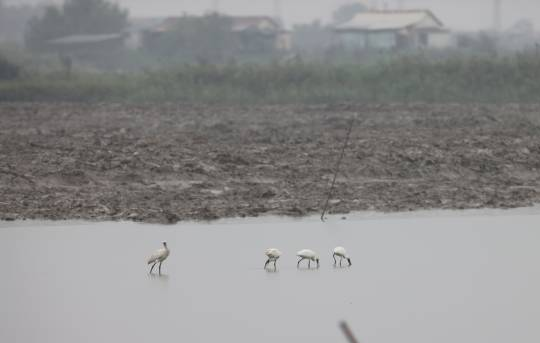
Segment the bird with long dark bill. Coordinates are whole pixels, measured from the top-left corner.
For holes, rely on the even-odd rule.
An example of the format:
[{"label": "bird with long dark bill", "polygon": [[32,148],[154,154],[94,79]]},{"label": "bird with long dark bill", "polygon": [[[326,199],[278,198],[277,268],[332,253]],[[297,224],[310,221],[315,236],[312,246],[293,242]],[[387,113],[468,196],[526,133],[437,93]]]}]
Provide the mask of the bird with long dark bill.
[{"label": "bird with long dark bill", "polygon": [[351,260],[346,251],[346,249],[340,246],[337,246],[333,251],[334,266],[336,263],[337,265],[336,256],[340,258],[339,264],[341,267],[342,263],[342,260],[345,259],[348,261],[348,265],[350,266],[352,265]]},{"label": "bird with long dark bill", "polygon": [[264,267],[266,270],[267,265],[271,262],[273,262],[274,268],[275,270],[276,268],[276,263],[277,261],[280,257],[282,253],[281,252],[281,251],[275,248],[270,248],[265,250],[265,255],[267,256],[267,260],[265,263]]},{"label": "bird with long dark bill", "polygon": [[152,266],[149,273],[151,274],[155,266],[155,265],[159,263],[158,272],[159,270],[159,275],[161,275],[161,267],[164,260],[169,256],[170,252],[170,251],[167,246],[167,242],[163,242],[162,241],[163,247],[155,251],[150,257],[147,261],[147,265],[152,264]]}]

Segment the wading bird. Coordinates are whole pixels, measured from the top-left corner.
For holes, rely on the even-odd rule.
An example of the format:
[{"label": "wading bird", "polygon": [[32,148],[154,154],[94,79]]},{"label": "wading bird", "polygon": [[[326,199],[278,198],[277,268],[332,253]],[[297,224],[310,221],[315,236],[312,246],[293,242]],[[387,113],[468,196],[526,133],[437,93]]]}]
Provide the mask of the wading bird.
[{"label": "wading bird", "polygon": [[170,252],[167,246],[167,242],[162,242],[163,246],[163,248],[161,248],[155,251],[153,255],[148,259],[147,264],[152,264],[152,266],[149,273],[151,274],[156,264],[159,263],[158,271],[161,276],[161,266],[163,261],[169,256]]},{"label": "wading bird", "polygon": [[300,258],[297,264],[297,267],[299,267],[302,260],[307,259],[308,261],[308,268],[310,268],[310,264],[312,260],[313,261],[317,263],[317,269],[319,266],[319,258],[317,254],[313,251],[308,249],[304,249],[297,252],[297,256],[300,257]]},{"label": "wading bird", "polygon": [[350,267],[352,265],[350,257],[347,254],[346,249],[340,246],[339,246],[335,248],[334,247],[333,254],[334,264],[337,264],[336,257],[337,255],[340,259],[340,261],[339,263],[341,267],[342,261],[343,259],[347,259]]},{"label": "wading bird", "polygon": [[274,266],[274,270],[276,267],[276,263],[279,258],[281,255],[282,254],[280,250],[274,248],[270,248],[265,250],[265,254],[268,258],[266,262],[265,263],[264,267],[266,270],[267,265],[271,262],[273,262]]}]

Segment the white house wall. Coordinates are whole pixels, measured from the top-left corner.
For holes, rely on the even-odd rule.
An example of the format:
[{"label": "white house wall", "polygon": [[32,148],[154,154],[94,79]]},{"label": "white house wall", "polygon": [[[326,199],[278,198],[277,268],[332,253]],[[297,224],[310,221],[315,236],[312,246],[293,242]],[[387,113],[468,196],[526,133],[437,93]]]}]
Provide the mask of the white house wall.
[{"label": "white house wall", "polygon": [[396,40],[396,32],[392,31],[383,31],[381,32],[373,32],[368,34],[368,45],[372,48],[387,49],[395,47],[397,43]]},{"label": "white house wall", "polygon": [[292,42],[291,35],[289,32],[281,32],[276,38],[275,44],[275,48],[280,51],[290,51],[292,46]]},{"label": "white house wall", "polygon": [[341,44],[348,48],[353,49],[362,49],[367,47],[366,40],[366,36],[364,33],[356,32],[342,32],[344,33],[340,33],[340,38]]},{"label": "white house wall", "polygon": [[450,34],[446,32],[439,32],[435,33],[430,33],[428,36],[428,46],[434,48],[440,48],[438,49],[447,48],[453,46],[453,40]]}]

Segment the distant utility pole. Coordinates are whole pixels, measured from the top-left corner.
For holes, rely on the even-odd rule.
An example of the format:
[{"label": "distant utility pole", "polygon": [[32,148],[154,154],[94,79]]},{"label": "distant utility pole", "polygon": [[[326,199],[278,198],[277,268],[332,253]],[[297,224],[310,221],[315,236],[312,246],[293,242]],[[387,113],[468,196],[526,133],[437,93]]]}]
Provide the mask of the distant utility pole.
[{"label": "distant utility pole", "polygon": [[281,21],[281,14],[282,16],[281,10],[282,12],[281,4],[281,0],[275,0],[273,1],[274,13],[274,17],[277,21]]},{"label": "distant utility pole", "polygon": [[502,29],[502,0],[493,0],[493,28],[495,32],[500,32]]},{"label": "distant utility pole", "polygon": [[218,13],[220,9],[220,1],[218,0],[212,0],[212,10],[214,13]]}]

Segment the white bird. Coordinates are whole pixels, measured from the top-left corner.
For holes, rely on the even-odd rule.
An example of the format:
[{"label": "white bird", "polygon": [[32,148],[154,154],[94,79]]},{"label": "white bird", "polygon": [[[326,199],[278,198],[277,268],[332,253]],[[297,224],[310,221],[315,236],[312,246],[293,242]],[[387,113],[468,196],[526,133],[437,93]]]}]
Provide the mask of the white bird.
[{"label": "white bird", "polygon": [[297,267],[299,267],[301,261],[305,259],[309,260],[308,261],[308,268],[310,268],[310,264],[312,260],[313,261],[317,263],[317,269],[319,266],[319,256],[313,251],[309,249],[304,249],[297,252],[297,256],[300,257],[300,258],[297,264]]},{"label": "white bird", "polygon": [[162,242],[163,246],[163,248],[161,248],[155,251],[153,255],[148,259],[147,264],[152,264],[152,266],[149,273],[151,274],[153,269],[158,262],[159,264],[159,273],[161,276],[161,266],[163,261],[169,256],[170,252],[170,251],[167,246],[167,242]]},{"label": "white bird", "polygon": [[265,254],[268,258],[264,266],[265,269],[269,263],[273,261],[274,265],[274,270],[276,267],[276,263],[278,259],[279,259],[282,253],[280,250],[274,248],[270,248],[265,250]]},{"label": "white bird", "polygon": [[343,259],[347,259],[350,267],[352,265],[350,257],[347,254],[346,249],[340,246],[334,248],[333,253],[334,264],[335,264],[337,263],[336,258],[337,255],[340,259],[340,267]]}]

